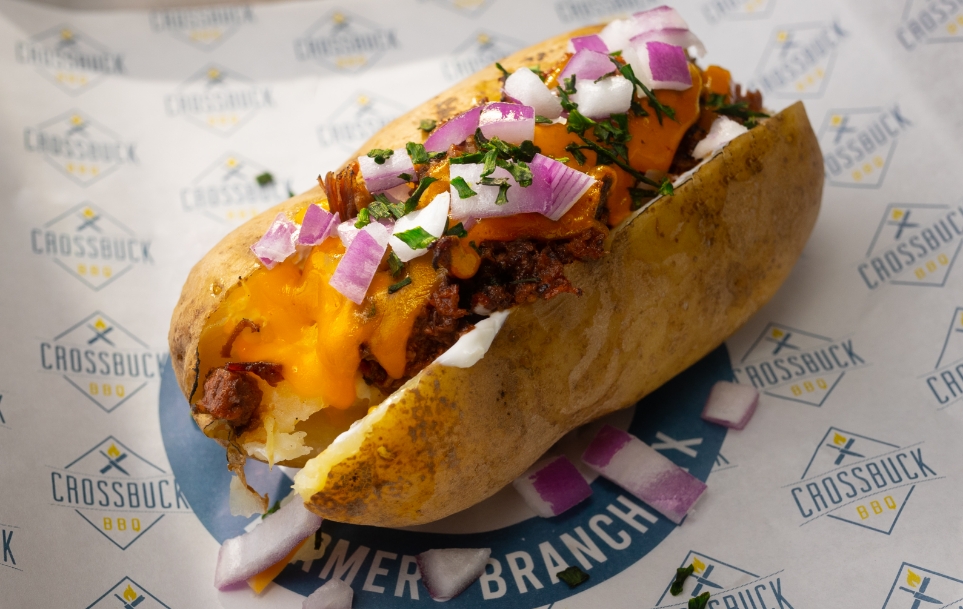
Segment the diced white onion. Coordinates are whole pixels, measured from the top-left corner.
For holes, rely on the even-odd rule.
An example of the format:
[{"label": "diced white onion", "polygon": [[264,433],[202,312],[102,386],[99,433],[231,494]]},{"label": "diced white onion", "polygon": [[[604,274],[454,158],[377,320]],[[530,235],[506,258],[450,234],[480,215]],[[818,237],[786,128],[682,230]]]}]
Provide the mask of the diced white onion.
[{"label": "diced white onion", "polygon": [[719,116],[714,121],[707,136],[697,144],[692,153],[693,157],[700,160],[707,158],[716,151],[722,148],[733,139],[749,131],[746,127],[724,116]]},{"label": "diced white onion", "polygon": [[427,206],[406,215],[396,221],[389,242],[394,252],[405,263],[428,252],[427,248],[415,250],[410,247],[400,239],[393,235],[419,227],[438,239],[443,235],[449,211],[450,195],[447,191],[436,196]]},{"label": "diced white onion", "polygon": [[753,386],[723,381],[719,381],[713,386],[701,416],[704,420],[730,428],[740,430],[744,428],[756,410],[759,399],[759,393]]},{"label": "diced white onion", "polygon": [[520,68],[511,74],[506,80],[504,87],[505,93],[525,105],[531,106],[536,114],[552,119],[558,118],[562,112],[561,104],[557,97],[551,92],[545,84],[533,71],[526,68]]},{"label": "diced white onion", "polygon": [[335,576],[302,601],[302,609],[351,609],[353,600],[353,590],[350,585]]},{"label": "diced white onion", "polygon": [[576,82],[577,93],[571,96],[571,100],[577,104],[580,112],[587,117],[595,119],[605,118],[613,114],[623,113],[628,111],[631,105],[634,87],[630,81],[621,76],[611,76],[596,82],[590,81]]},{"label": "diced white onion", "polygon": [[357,158],[365,185],[368,191],[372,193],[377,193],[385,191],[410,181],[398,176],[403,173],[410,175],[414,175],[414,166],[404,147],[393,151],[392,155],[387,157],[382,164],[378,164],[374,159],[366,155],[362,155]]},{"label": "diced white onion", "polygon": [[416,560],[424,583],[432,599],[438,601],[447,601],[456,596],[466,589],[481,576],[485,569],[491,554],[491,548],[473,549],[458,548],[454,549],[445,549],[429,550],[416,556]]}]

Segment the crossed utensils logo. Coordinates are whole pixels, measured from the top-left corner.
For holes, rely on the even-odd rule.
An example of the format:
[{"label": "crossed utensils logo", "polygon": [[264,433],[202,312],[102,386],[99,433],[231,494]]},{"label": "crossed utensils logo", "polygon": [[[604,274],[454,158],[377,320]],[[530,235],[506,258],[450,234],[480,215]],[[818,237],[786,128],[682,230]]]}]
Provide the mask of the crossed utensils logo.
[{"label": "crossed utensils logo", "polygon": [[294,41],[294,48],[297,59],[301,61],[314,60],[337,72],[359,73],[369,68],[382,58],[388,51],[399,47],[395,30],[383,28],[378,24],[340,9],[334,9],[317,21],[299,38]]},{"label": "crossed utensils logo", "polygon": [[154,609],[159,608],[170,609],[168,605],[162,602],[154,595],[129,577],[124,578],[85,609]]},{"label": "crossed utensils logo", "polygon": [[16,59],[21,63],[34,65],[38,72],[68,94],[76,95],[99,83],[109,75],[122,74],[126,72],[123,55],[114,52],[82,32],[68,25],[60,25],[37,34],[26,41],[17,41],[15,48]]},{"label": "crossed utensils logo", "polygon": [[338,146],[343,149],[352,151],[382,127],[404,112],[405,108],[393,100],[376,95],[363,90],[355,92],[342,103],[324,124],[320,125],[317,130],[318,138],[323,148]]},{"label": "crossed utensils logo", "polygon": [[903,562],[887,596],[882,609],[944,609],[954,609],[963,604],[963,580],[912,564]]}]

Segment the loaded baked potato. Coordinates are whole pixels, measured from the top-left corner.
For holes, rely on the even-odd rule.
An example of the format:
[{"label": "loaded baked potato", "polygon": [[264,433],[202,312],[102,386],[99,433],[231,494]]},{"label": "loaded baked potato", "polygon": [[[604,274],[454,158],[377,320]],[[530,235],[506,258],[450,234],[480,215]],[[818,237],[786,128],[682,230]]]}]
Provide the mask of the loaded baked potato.
[{"label": "loaded baked potato", "polygon": [[[717,347],[773,296],[800,255],[817,217],[823,182],[823,159],[801,103],[763,119],[760,97],[732,88],[727,71],[685,61],[691,86],[650,91],[626,69],[639,59],[614,52],[611,73],[587,82],[617,85],[616,78],[630,79],[631,108],[580,123],[589,97],[576,98],[579,82],[564,77],[572,39],[601,32],[596,26],[545,41],[485,69],[391,123],[362,147],[359,156],[313,189],[276,206],[228,235],[192,269],[173,315],[169,341],[175,373],[200,428],[227,448],[232,469],[242,477],[245,457],[301,467],[294,485],[313,512],[336,521],[383,526],[405,526],[433,521],[473,505],[510,483],[570,429],[633,403]],[[452,184],[459,157],[481,160],[498,142],[482,128],[438,151],[415,148],[414,173],[402,173],[404,183],[380,198],[371,192],[364,158],[390,163],[389,151],[429,141],[431,122],[444,126],[487,101],[501,101],[508,74],[531,69],[566,105],[567,119],[538,118],[532,140],[545,160],[587,174],[593,179],[557,220],[516,205],[525,175],[517,167],[534,163],[530,141],[491,155],[513,177]],[[444,232],[420,243],[429,252],[401,263],[383,248],[373,278],[356,303],[332,279],[345,255],[344,233],[384,215],[385,208],[405,215],[450,192],[451,209],[483,185],[509,194],[507,206],[524,210],[513,215],[449,218]],[[343,221],[342,240],[333,235],[282,260],[251,254],[266,232],[303,222],[313,204]],[[510,309],[500,330],[481,360],[449,366],[436,359],[489,315]],[[692,154],[723,113],[749,129],[701,164]],[[611,25],[601,38],[612,39]]]}]

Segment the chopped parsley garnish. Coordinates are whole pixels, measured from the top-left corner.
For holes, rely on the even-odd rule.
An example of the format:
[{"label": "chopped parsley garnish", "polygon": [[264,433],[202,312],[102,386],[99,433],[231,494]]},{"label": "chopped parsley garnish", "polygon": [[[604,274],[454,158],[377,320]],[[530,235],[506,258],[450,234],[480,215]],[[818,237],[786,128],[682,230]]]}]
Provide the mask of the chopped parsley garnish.
[{"label": "chopped parsley garnish", "polygon": [[570,95],[576,93],[576,76],[574,73],[571,77],[563,79],[563,84],[562,89],[566,94]]},{"label": "chopped parsley garnish", "polygon": [[725,104],[725,96],[717,93],[711,93],[705,106],[718,114],[742,120],[747,128],[752,128],[758,125],[758,118],[769,118],[768,114],[761,112],[750,110],[746,101],[740,101],[733,104]]},{"label": "chopped parsley garnish", "polygon": [[682,593],[685,580],[694,573],[694,564],[691,564],[684,568],[678,568],[675,579],[670,588],[670,592],[674,597]]},{"label": "chopped parsley garnish", "polygon": [[404,287],[412,283],[412,277],[406,277],[400,281],[389,286],[387,290],[389,294],[393,294]]},{"label": "chopped parsley garnish", "polygon": [[710,598],[710,593],[707,591],[695,597],[689,599],[688,604],[688,609],[705,609],[707,605]]},{"label": "chopped parsley garnish", "polygon": [[649,105],[655,112],[657,118],[661,126],[663,119],[663,115],[668,116],[670,119],[675,120],[675,111],[670,107],[663,105],[656,97],[653,92],[640,81],[635,75],[631,65],[627,64],[622,65],[613,59],[613,63],[616,65],[616,69],[626,78],[636,86],[642,89],[647,99]]},{"label": "chopped parsley garnish", "polygon": [[448,159],[450,164],[474,164],[483,161],[486,153],[482,152],[475,152]]},{"label": "chopped parsley garnish", "polygon": [[480,182],[481,185],[492,186],[499,186],[499,191],[494,202],[497,205],[502,205],[508,203],[507,192],[510,187],[509,180],[506,178],[497,178],[483,177]]},{"label": "chopped parsley garnish", "polygon": [[511,75],[511,72],[510,72],[503,67],[500,63],[496,62],[495,65],[497,69],[501,72],[504,78],[506,78]]},{"label": "chopped parsley garnish", "polygon": [[660,183],[658,188],[658,192],[660,195],[669,196],[674,194],[674,188],[671,181],[665,176]]},{"label": "chopped parsley garnish", "polygon": [[622,53],[622,50],[619,50],[608,53],[609,57],[621,57]]},{"label": "chopped parsley garnish", "polygon": [[571,566],[562,571],[558,572],[556,575],[559,579],[567,584],[570,588],[574,588],[584,583],[589,580],[589,575],[576,566]]},{"label": "chopped parsley garnish", "polygon": [[433,119],[422,119],[419,124],[419,129],[425,132],[430,132],[435,129],[437,125],[437,121]]},{"label": "chopped parsley garnish", "polygon": [[421,164],[428,163],[430,160],[444,156],[446,152],[428,153],[423,144],[408,142],[406,145],[406,151],[411,158],[413,164]]},{"label": "chopped parsley garnish", "polygon": [[413,177],[411,174],[405,173],[401,173],[397,176],[402,179],[406,182],[408,182],[412,181]]},{"label": "chopped parsley garnish", "polygon": [[258,175],[257,175],[255,179],[259,186],[266,186],[273,183],[274,179],[273,175],[269,172],[266,171]]},{"label": "chopped parsley garnish", "polygon": [[394,151],[390,149],[371,149],[367,154],[368,157],[373,159],[375,163],[380,165],[385,163],[388,158],[391,157]]},{"label": "chopped parsley garnish", "polygon": [[262,520],[268,516],[276,512],[280,509],[280,500],[277,500],[265,513],[260,516]]},{"label": "chopped parsley garnish", "polygon": [[455,236],[459,238],[466,237],[468,233],[464,226],[462,222],[458,222],[455,226],[447,227],[444,233],[445,236]]},{"label": "chopped parsley garnish", "polygon": [[458,193],[459,198],[464,199],[477,195],[477,194],[468,184],[463,177],[459,176],[451,179],[450,184],[455,188]]},{"label": "chopped parsley garnish", "polygon": [[400,259],[394,251],[389,254],[388,261],[389,269],[392,276],[397,278],[399,274],[405,270],[405,264]]},{"label": "chopped parsley garnish", "polygon": [[438,239],[419,226],[393,235],[414,250],[426,249],[430,244]]},{"label": "chopped parsley garnish", "polygon": [[549,124],[553,123],[553,120],[541,115],[535,115],[535,120],[536,124]]},{"label": "chopped parsley garnish", "polygon": [[500,167],[508,171],[519,185],[523,187],[530,186],[533,180],[533,175],[527,163],[520,161],[513,163],[509,163],[500,160],[495,163]]},{"label": "chopped parsley garnish", "polygon": [[369,224],[371,220],[370,217],[370,213],[368,208],[364,208],[359,211],[358,215],[357,220],[354,226],[359,229]]},{"label": "chopped parsley garnish", "polygon": [[402,204],[404,212],[401,214],[402,216],[415,210],[422,195],[427,188],[433,183],[437,181],[437,178],[429,177],[423,177],[420,181],[416,189],[406,201]]}]

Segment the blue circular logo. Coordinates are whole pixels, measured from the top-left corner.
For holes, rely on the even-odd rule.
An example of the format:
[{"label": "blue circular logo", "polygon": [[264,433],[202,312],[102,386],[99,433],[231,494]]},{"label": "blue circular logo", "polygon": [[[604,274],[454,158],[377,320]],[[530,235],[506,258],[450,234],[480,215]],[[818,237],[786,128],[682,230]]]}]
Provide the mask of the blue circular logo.
[{"label": "blue circular logo", "polygon": [[[306,596],[333,576],[350,583],[355,591],[354,607],[415,607],[430,599],[418,575],[413,556],[430,548],[492,548],[492,558],[482,578],[453,600],[449,606],[499,608],[548,605],[603,582],[637,562],[669,535],[676,525],[609,481],[597,477],[591,484],[594,495],[574,508],[555,518],[530,517],[511,487],[460,515],[430,525],[402,530],[360,526],[324,521],[320,535],[311,540],[275,580],[277,584]],[[706,480],[717,458],[726,433],[725,428],[704,422],[699,416],[714,382],[735,380],[724,344],[635,405],[634,410],[615,414],[612,423],[623,427],[702,480]],[[233,517],[229,509],[229,478],[224,449],[201,433],[191,418],[169,363],[162,377],[159,408],[163,440],[176,480],[198,518],[218,542],[242,534],[253,518]],[[276,499],[288,495],[293,481],[281,470],[251,459],[246,468],[250,485]],[[568,566],[577,566],[590,575],[589,581],[573,591],[554,575]],[[566,437],[571,445],[566,453],[577,458],[578,431]],[[591,439],[584,432],[581,447]]]}]

